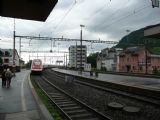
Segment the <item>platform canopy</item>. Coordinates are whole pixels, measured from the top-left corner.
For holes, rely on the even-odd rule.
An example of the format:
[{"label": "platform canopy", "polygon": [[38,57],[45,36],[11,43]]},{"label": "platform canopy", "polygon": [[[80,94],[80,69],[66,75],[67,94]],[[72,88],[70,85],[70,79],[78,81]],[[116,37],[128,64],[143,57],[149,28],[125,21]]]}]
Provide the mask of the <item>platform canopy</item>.
[{"label": "platform canopy", "polygon": [[16,18],[32,20],[41,21],[45,21],[58,1],[59,0],[0,0],[0,16]]},{"label": "platform canopy", "polygon": [[145,37],[156,38],[160,38],[160,24],[155,25],[149,26],[144,29],[144,35]]}]

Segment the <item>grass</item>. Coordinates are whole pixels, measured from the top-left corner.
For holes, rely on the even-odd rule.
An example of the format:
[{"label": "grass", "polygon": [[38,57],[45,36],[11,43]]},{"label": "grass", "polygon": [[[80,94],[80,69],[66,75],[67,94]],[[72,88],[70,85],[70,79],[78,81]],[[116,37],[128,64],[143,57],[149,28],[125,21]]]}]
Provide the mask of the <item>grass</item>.
[{"label": "grass", "polygon": [[37,93],[39,97],[42,101],[50,113],[54,119],[55,120],[62,120],[62,116],[61,118],[60,114],[56,108],[53,104],[50,103],[52,103],[50,99],[49,100],[48,96],[45,95],[45,94],[36,83],[32,78],[31,81],[35,89],[35,90]]}]

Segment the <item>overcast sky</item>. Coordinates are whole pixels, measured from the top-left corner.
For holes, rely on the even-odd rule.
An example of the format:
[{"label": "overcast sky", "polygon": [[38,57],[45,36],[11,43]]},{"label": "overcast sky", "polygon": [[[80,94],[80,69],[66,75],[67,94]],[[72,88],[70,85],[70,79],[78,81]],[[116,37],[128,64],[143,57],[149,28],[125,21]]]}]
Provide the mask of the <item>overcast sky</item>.
[{"label": "overcast sky", "polygon": [[[38,36],[40,33],[40,36],[55,37],[60,37],[62,36],[66,38],[80,38],[80,24],[86,25],[83,29],[83,39],[90,39],[97,40],[99,39],[107,41],[118,41],[127,34],[126,30],[133,31],[149,25],[160,23],[160,8],[152,8],[151,0],[124,0],[122,1],[116,0],[63,0],[58,0],[57,4],[45,22],[41,22],[26,20],[16,19],[16,35],[31,35]],[[11,18],[0,17],[0,48],[12,48],[13,24],[13,19]],[[32,46],[29,45],[27,40],[23,40],[23,45],[22,50],[26,49],[27,50],[49,50],[51,49],[49,41],[40,42],[36,41],[32,41]],[[65,43],[67,42],[56,42],[53,50],[57,50],[59,47],[59,50],[67,50],[70,45],[75,45],[75,42]],[[98,51],[106,47],[110,47],[112,45],[102,44],[93,44],[91,50],[91,44],[87,44],[89,48],[90,52]],[[24,60],[27,55],[23,54]],[[18,44],[16,45],[17,49],[18,49]]]}]

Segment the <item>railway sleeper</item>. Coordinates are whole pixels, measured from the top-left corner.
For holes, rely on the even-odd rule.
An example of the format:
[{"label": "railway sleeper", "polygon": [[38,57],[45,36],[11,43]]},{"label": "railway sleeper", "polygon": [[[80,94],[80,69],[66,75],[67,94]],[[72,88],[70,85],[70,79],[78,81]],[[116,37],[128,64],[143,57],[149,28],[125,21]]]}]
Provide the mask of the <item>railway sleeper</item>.
[{"label": "railway sleeper", "polygon": [[66,113],[70,115],[78,114],[82,114],[88,112],[86,110],[83,109],[79,110],[67,111]]},{"label": "railway sleeper", "polygon": [[68,111],[77,110],[83,109],[79,106],[74,106],[76,107],[67,107],[63,108],[64,111]]},{"label": "railway sleeper", "polygon": [[62,96],[62,94],[56,93],[49,93],[50,96]]},{"label": "railway sleeper", "polygon": [[63,104],[71,104],[75,103],[71,101],[67,101],[65,102],[56,102],[58,105]]},{"label": "railway sleeper", "polygon": [[62,100],[53,100],[57,103],[66,102],[70,102],[70,100],[66,100],[64,99]]},{"label": "railway sleeper", "polygon": [[64,104],[73,104],[75,102],[69,101],[62,102],[64,101],[60,102],[62,101],[58,102],[55,103],[59,105]]},{"label": "railway sleeper", "polygon": [[63,96],[52,96],[54,95],[50,96],[54,99],[62,98],[65,99],[65,97]]},{"label": "railway sleeper", "polygon": [[63,98],[52,98],[56,101],[57,100],[65,100],[65,98],[61,97]]},{"label": "railway sleeper", "polygon": [[82,113],[84,114],[79,114],[71,115],[71,118],[76,120],[80,119],[78,120],[90,118],[94,118],[94,116],[90,113]]},{"label": "railway sleeper", "polygon": [[59,106],[63,108],[64,107],[73,107],[78,105],[74,103],[70,103],[72,104],[59,104]]},{"label": "railway sleeper", "polygon": [[86,119],[82,119],[85,120],[101,120],[98,118],[88,118]]}]

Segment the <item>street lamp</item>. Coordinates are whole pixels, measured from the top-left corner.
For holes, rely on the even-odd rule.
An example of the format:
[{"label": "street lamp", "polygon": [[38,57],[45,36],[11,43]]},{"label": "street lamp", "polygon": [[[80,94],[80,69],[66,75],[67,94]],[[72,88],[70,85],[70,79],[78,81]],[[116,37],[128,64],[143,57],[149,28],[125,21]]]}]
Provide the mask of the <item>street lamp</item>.
[{"label": "street lamp", "polygon": [[13,31],[13,72],[15,75],[15,38],[16,34],[15,27],[15,17],[14,20],[14,24],[13,28],[14,26]]},{"label": "street lamp", "polygon": [[127,33],[127,44],[128,42],[128,37],[130,30],[127,29],[126,31]]},{"label": "street lamp", "polygon": [[81,29],[80,34],[80,40],[81,46],[81,50],[80,63],[80,70],[82,74],[82,28],[86,26],[82,25],[80,25]]},{"label": "street lamp", "polygon": [[147,41],[146,39],[144,44],[145,50],[145,74],[148,74],[148,61],[147,48]]},{"label": "street lamp", "polygon": [[59,47],[60,43],[58,43],[58,54],[59,52]]}]

